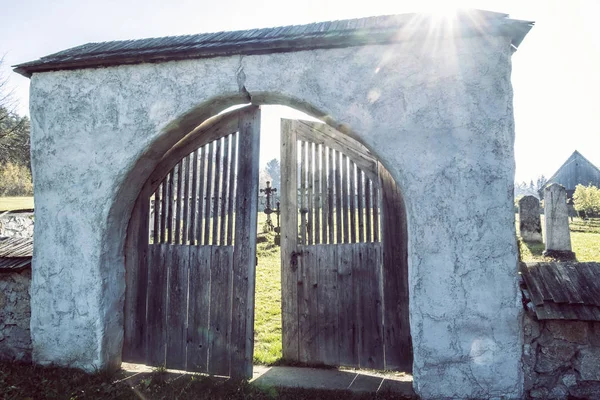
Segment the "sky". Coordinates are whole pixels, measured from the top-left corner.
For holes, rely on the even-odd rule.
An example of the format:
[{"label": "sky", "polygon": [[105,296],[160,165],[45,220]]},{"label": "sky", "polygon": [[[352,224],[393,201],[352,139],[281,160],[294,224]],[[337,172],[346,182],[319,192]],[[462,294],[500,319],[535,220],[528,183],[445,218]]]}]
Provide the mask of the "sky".
[{"label": "sky", "polygon": [[[578,150],[593,163],[600,167],[600,111],[598,97],[600,93],[600,25],[596,22],[600,11],[600,0],[401,0],[392,1],[370,0],[305,0],[299,1],[269,0],[169,0],[107,0],[97,1],[75,0],[0,0],[2,19],[0,26],[0,55],[5,54],[0,73],[9,77],[19,114],[28,114],[28,79],[11,72],[10,65],[33,60],[52,53],[89,42],[95,42],[300,24],[321,21],[401,13],[446,11],[452,7],[485,9],[510,14],[511,18],[535,21],[535,25],[513,56],[512,80],[514,91],[516,182],[534,180],[542,174],[548,178],[559,168],[574,150]],[[261,163],[278,156],[278,130],[280,117],[296,118],[302,115],[281,107],[263,108]]]}]

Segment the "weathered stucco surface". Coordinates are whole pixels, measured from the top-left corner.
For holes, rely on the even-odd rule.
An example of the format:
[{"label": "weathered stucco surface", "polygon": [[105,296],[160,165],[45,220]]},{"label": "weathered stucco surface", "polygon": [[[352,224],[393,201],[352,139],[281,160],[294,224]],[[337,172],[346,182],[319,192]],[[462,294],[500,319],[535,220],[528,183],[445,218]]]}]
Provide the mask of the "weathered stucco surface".
[{"label": "weathered stucco surface", "polygon": [[453,38],[435,43],[435,48],[419,40],[398,44],[218,58],[34,74],[31,83],[32,159],[36,199],[36,213],[31,325],[35,360],[78,366],[89,370],[118,365],[122,339],[124,280],[123,242],[128,220],[137,192],[163,152],[196,123],[230,105],[243,102],[287,104],[321,116],[350,133],[377,154],[400,185],[406,201],[408,223],[411,330],[414,348],[414,379],[416,392],[424,398],[519,398],[522,390],[520,307],[517,279],[517,259],[512,192],[514,173],[510,38],[497,37]]}]

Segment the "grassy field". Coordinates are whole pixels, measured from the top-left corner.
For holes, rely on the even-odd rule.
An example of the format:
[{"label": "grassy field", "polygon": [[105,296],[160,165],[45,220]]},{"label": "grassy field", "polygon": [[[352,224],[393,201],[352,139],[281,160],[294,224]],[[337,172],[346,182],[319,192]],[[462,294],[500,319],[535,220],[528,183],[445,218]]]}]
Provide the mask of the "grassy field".
[{"label": "grassy field", "polygon": [[[570,225],[572,249],[576,255],[577,261],[583,262],[596,261],[600,261],[600,219],[592,219],[585,221],[579,218],[574,218]],[[545,249],[544,243],[526,243],[521,240],[519,240],[522,261],[528,262],[551,261],[545,257],[541,254]],[[518,214],[516,219],[517,233],[518,231]],[[542,215],[542,228],[544,236],[544,224]]]},{"label": "grassy field", "polygon": [[33,197],[0,197],[0,212],[5,211],[17,210],[26,209],[34,209],[34,201]]},{"label": "grassy field", "polygon": [[274,233],[261,233],[259,237],[261,242],[257,244],[258,264],[256,274],[255,319],[255,333],[254,362],[258,364],[272,364],[278,361],[282,355],[282,332],[281,309],[281,292],[280,247],[273,244]]}]

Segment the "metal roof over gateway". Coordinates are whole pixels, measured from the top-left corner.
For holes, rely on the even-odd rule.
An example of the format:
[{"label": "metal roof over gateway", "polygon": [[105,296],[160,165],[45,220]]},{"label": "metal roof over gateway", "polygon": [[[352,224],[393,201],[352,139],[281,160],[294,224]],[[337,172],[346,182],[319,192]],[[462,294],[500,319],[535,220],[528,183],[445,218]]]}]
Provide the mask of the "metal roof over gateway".
[{"label": "metal roof over gateway", "polygon": [[[296,51],[324,48],[331,48],[378,44],[397,43],[426,35],[439,34],[448,34],[439,28],[442,21],[433,14],[403,14],[397,15],[381,16],[270,28],[132,40],[91,43],[85,44],[43,57],[37,60],[14,66],[14,71],[29,78],[33,73],[60,70],[103,67],[118,65],[236,55],[244,55]],[[532,27],[534,22],[510,19],[507,14],[478,10],[459,11],[452,25],[454,34],[464,36],[485,34],[510,37],[515,50]]]}]

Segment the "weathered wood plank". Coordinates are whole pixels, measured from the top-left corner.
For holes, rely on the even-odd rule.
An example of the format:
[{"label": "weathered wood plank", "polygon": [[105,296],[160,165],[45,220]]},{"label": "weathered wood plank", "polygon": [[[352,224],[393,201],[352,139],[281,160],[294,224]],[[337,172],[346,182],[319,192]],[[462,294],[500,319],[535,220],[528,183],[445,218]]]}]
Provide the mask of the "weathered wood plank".
[{"label": "weathered wood plank", "polygon": [[379,242],[380,233],[379,222],[380,222],[379,217],[379,189],[374,183],[372,188],[373,198],[373,241],[375,242]]},{"label": "weathered wood plank", "polygon": [[299,159],[300,169],[300,230],[299,234],[300,236],[299,244],[307,244],[307,200],[306,202],[307,192],[306,149],[306,142],[302,141],[300,143],[300,155]]},{"label": "weathered wood plank", "polygon": [[228,216],[227,225],[227,245],[232,245],[233,241],[234,217],[235,195],[236,181],[238,176],[235,167],[237,164],[237,150],[238,146],[237,139],[238,136],[236,132],[231,135],[231,159],[230,163],[231,167],[231,171],[229,175],[228,198],[227,211]]},{"label": "weathered wood plank", "polygon": [[335,183],[333,151],[331,148],[327,148],[328,158],[328,163],[327,167],[328,171],[328,179],[327,202],[327,207],[328,243],[333,245],[334,241],[334,209]]},{"label": "weathered wood plank", "polygon": [[226,235],[227,203],[228,196],[229,174],[230,167],[229,156],[230,149],[229,142],[229,136],[225,136],[223,145],[222,180],[220,212],[219,245],[225,245]]},{"label": "weathered wood plank", "polygon": [[212,224],[212,245],[218,245],[219,233],[218,234],[219,222],[219,207],[221,191],[221,173],[223,168],[222,163],[222,139],[218,139],[213,143],[216,143],[215,157],[215,161],[213,201]]},{"label": "weathered wood plank", "polygon": [[318,272],[317,268],[318,262],[315,246],[305,246],[298,246],[298,252],[302,255],[298,257],[299,270],[298,279],[298,299],[299,361],[303,363],[311,363],[317,359],[319,346],[318,339],[319,326],[318,307],[318,298],[317,294],[318,286]]},{"label": "weathered wood plank", "polygon": [[198,149],[191,154],[192,160],[192,178],[190,200],[191,204],[190,215],[189,239],[191,245],[195,245],[197,240],[196,227],[198,216],[198,153]]},{"label": "weathered wood plank", "polygon": [[187,338],[187,369],[190,371],[208,373],[209,324],[210,300],[211,293],[210,288],[210,266],[212,263],[212,250],[210,246],[192,246],[188,249],[190,253],[189,304]]},{"label": "weathered wood plank", "polygon": [[159,241],[160,235],[160,187],[155,191],[154,196],[153,222],[152,243],[156,245]]},{"label": "weathered wood plank", "polygon": [[364,242],[364,204],[363,181],[363,173],[359,168],[357,171],[357,200],[358,222],[358,234],[359,232],[358,241],[360,242]]},{"label": "weathered wood plank", "polygon": [[321,146],[314,143],[314,179],[313,194],[314,202],[313,200],[314,220],[314,244],[321,244],[321,225],[320,221],[321,211],[322,206],[321,203],[322,196],[321,181]]},{"label": "weathered wood plank", "polygon": [[167,295],[168,303],[167,307],[166,346],[166,367],[172,369],[185,370],[186,366],[187,320],[188,311],[187,306],[188,282],[189,254],[189,247],[184,245],[176,245],[169,246],[169,254],[167,255],[168,269],[168,291]]},{"label": "weathered wood plank", "polygon": [[342,159],[341,153],[336,151],[335,154],[335,208],[335,214],[336,220],[335,224],[336,236],[336,243],[340,244],[343,242],[342,237],[343,230],[342,219],[343,214],[342,207],[342,200],[343,196],[342,187],[342,181],[341,177],[342,173],[341,169]]},{"label": "weathered wood plank", "polygon": [[149,260],[148,302],[147,323],[147,347],[146,351],[147,359],[146,364],[150,366],[165,366],[166,334],[166,316],[167,302],[166,298],[167,276],[167,259],[169,244],[162,244],[160,245],[149,245],[149,251],[150,255]]},{"label": "weathered wood plank", "polygon": [[361,256],[355,260],[355,284],[359,285],[359,324],[360,330],[359,351],[360,368],[383,369],[384,365],[382,300],[381,285],[381,243],[371,243],[359,245]]},{"label": "weathered wood plank", "polygon": [[336,251],[332,246],[326,245],[314,246],[318,263],[312,266],[318,268],[318,285],[317,290],[318,306],[317,357],[315,361],[326,365],[335,366],[339,365],[338,324],[338,315],[340,311],[338,307],[338,282],[337,284],[338,270],[336,261]]},{"label": "weathered wood plank", "polygon": [[165,243],[166,239],[167,231],[166,227],[168,206],[168,188],[167,190],[168,182],[168,178],[165,178],[161,184],[161,201],[160,212],[161,210],[160,219],[160,232],[159,243]]},{"label": "weathered wood plank", "polygon": [[176,176],[177,184],[176,182],[175,209],[175,221],[174,244],[181,244],[181,229],[182,207],[182,198],[183,196],[182,181],[184,177],[183,166],[183,162],[181,161],[177,164],[176,171]]},{"label": "weathered wood plank", "polygon": [[238,182],[236,194],[237,201],[235,210],[236,220],[232,285],[233,289],[233,295],[231,333],[231,376],[235,379],[250,379],[253,375],[254,315],[255,274],[256,262],[257,215],[259,184],[260,123],[260,109],[257,108],[255,113],[241,115],[239,123],[239,133],[240,148],[246,150],[240,156],[238,163],[238,176],[242,177]]},{"label": "weathered wood plank", "polygon": [[146,353],[146,302],[148,278],[148,227],[149,219],[148,215],[149,205],[149,199],[143,190],[138,197],[130,221],[130,230],[133,234],[129,235],[126,242],[126,254],[131,255],[125,259],[125,270],[126,290],[124,303],[124,332],[123,359],[129,362],[145,362]]},{"label": "weathered wood plank", "polygon": [[175,184],[175,178],[174,169],[169,172],[168,195],[167,193],[168,199],[167,226],[167,243],[173,243],[173,230],[174,232],[173,225],[174,220]]},{"label": "weathered wood plank", "polygon": [[366,230],[365,241],[367,242],[371,242],[372,236],[372,231],[371,198],[372,200],[371,193],[371,181],[367,178],[365,181],[365,232]]},{"label": "weathered wood plank", "polygon": [[296,133],[293,127],[293,120],[281,119],[281,201],[281,268],[282,290],[282,355],[285,360],[299,361],[298,346],[297,270],[298,266],[296,252],[298,233],[298,197],[297,146]]},{"label": "weathered wood plank", "polygon": [[349,201],[350,223],[350,243],[357,243],[356,211],[356,176],[355,165],[351,160],[348,165],[349,185]]},{"label": "weathered wood plank", "polygon": [[210,144],[206,144],[205,146],[199,149],[200,155],[199,177],[198,200],[198,217],[196,229],[197,229],[197,239],[198,245],[203,245],[207,243],[204,234],[204,226],[205,218],[209,218],[203,216],[205,212],[205,204],[210,202],[205,202],[206,190],[207,158],[207,154]]},{"label": "weathered wood plank", "polygon": [[190,202],[194,197],[190,198],[190,176],[191,178],[190,159],[191,155],[186,156],[183,165],[185,174],[184,176],[183,201],[182,231],[182,244],[188,244],[189,236]]},{"label": "weathered wood plank", "polygon": [[313,244],[314,228],[313,214],[314,208],[313,204],[314,196],[314,171],[313,156],[314,144],[311,142],[306,142],[307,152],[306,166],[307,178],[307,204],[306,202],[307,226],[306,228],[307,232],[307,239],[306,243],[310,245]]},{"label": "weathered wood plank", "polygon": [[322,229],[321,242],[325,244],[328,243],[328,200],[327,192],[328,194],[327,171],[327,148],[321,145],[321,168],[320,172],[321,194],[320,200],[321,210],[321,225]]},{"label": "weathered wood plank", "polygon": [[231,302],[232,298],[231,283],[231,274],[233,259],[233,248],[230,246],[211,246],[212,252],[210,269],[211,295],[211,303],[209,329],[209,352],[208,373],[223,376],[229,376],[230,372],[230,340],[231,318]]},{"label": "weathered wood plank", "polygon": [[358,350],[358,331],[357,327],[358,319],[357,301],[360,294],[356,289],[354,282],[354,275],[353,266],[355,262],[353,258],[358,257],[358,252],[356,246],[339,244],[332,247],[336,253],[338,272],[338,289],[337,293],[339,309],[338,320],[339,331],[338,336],[339,358],[340,366],[359,367]]},{"label": "weathered wood plank", "polygon": [[348,181],[348,159],[346,155],[342,154],[341,158],[341,162],[339,166],[341,170],[342,176],[341,186],[342,186],[341,192],[342,200],[342,209],[343,217],[342,215],[343,233],[343,243],[350,243],[349,227],[350,229],[349,216],[349,204]]},{"label": "weathered wood plank", "polygon": [[410,332],[409,309],[408,263],[407,232],[407,225],[404,201],[401,193],[391,175],[385,168],[380,167],[381,187],[382,226],[383,264],[382,278],[383,282],[384,336],[385,356],[385,370],[391,370],[412,371],[412,344]]},{"label": "weathered wood plank", "polygon": [[211,244],[211,210],[213,191],[212,193],[213,177],[214,151],[217,142],[213,142],[207,145],[208,149],[206,172],[205,212],[204,219],[204,239],[203,244],[207,245]]}]

